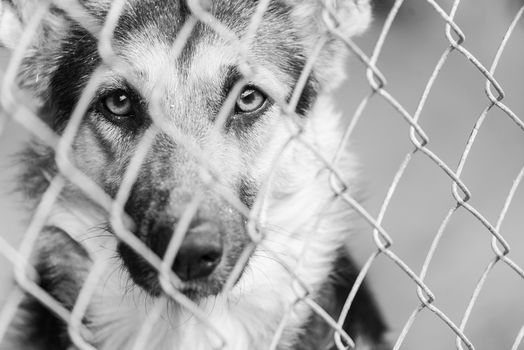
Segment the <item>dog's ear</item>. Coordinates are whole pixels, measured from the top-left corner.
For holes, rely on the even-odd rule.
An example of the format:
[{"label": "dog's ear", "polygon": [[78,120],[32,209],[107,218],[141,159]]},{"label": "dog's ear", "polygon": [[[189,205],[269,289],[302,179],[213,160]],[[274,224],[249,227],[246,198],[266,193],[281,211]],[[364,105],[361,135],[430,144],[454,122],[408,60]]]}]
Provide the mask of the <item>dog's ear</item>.
[{"label": "dog's ear", "polygon": [[19,1],[20,4],[16,3],[14,1],[2,0],[0,2],[0,45],[9,49],[13,49],[19,41],[23,30],[23,24],[27,19],[27,13],[21,12],[23,5],[30,1]]},{"label": "dog's ear", "polygon": [[[345,36],[350,37],[362,33],[369,25],[371,18],[371,6],[369,0],[286,0],[291,4],[294,9],[294,17],[299,21],[303,21],[310,29],[322,33],[326,28],[326,20],[336,26],[338,31]],[[336,20],[329,15],[329,12],[336,14]]]},{"label": "dog's ear", "polygon": [[[18,81],[21,87],[28,88],[31,92],[35,94],[35,98],[48,89],[46,75],[41,73],[49,70],[44,67],[45,60],[39,60],[40,51],[49,51],[53,45],[58,45],[58,42],[52,43],[46,39],[52,32],[53,26],[59,22],[54,21],[48,10],[41,20],[36,35],[32,38],[28,48],[24,53],[24,59],[18,73]],[[10,50],[14,50],[20,42],[25,29],[32,23],[40,9],[47,10],[41,6],[47,7],[47,2],[40,0],[0,0],[0,47],[4,47]]]},{"label": "dog's ear", "polygon": [[[48,94],[50,79],[57,66],[57,62],[62,55],[61,49],[72,27],[76,25],[81,29],[85,23],[92,25],[89,12],[91,0],[74,1],[68,0],[0,0],[0,46],[13,50],[20,44],[24,31],[36,24],[35,32],[23,54],[24,56],[18,71],[17,82],[20,88],[30,93],[36,101],[43,101]],[[82,11],[76,11],[77,15],[67,12],[74,9]],[[102,1],[96,0],[96,4]]]},{"label": "dog's ear", "polygon": [[[368,27],[371,20],[371,9],[370,0],[285,0],[293,7],[293,18],[303,36],[303,46],[306,50],[307,57],[312,53],[317,42],[330,29],[334,30],[344,38],[350,38],[361,33]],[[327,90],[338,86],[344,77],[344,66],[347,50],[346,46],[340,38],[331,34],[328,40],[317,59],[314,69],[314,74],[322,89]],[[335,19],[330,13],[337,14]]]},{"label": "dog's ear", "polygon": [[40,20],[38,33],[31,44],[36,47],[40,46],[44,46],[50,41],[56,41],[64,32],[72,22],[76,22],[87,29],[92,30],[99,27],[99,23],[95,20],[90,11],[102,11],[110,4],[110,0],[84,0],[77,2],[73,2],[69,0],[55,0],[51,1],[39,0],[0,0],[0,46],[6,47],[12,50],[19,41],[24,30],[32,21],[37,20],[34,16],[43,7],[48,10]]}]

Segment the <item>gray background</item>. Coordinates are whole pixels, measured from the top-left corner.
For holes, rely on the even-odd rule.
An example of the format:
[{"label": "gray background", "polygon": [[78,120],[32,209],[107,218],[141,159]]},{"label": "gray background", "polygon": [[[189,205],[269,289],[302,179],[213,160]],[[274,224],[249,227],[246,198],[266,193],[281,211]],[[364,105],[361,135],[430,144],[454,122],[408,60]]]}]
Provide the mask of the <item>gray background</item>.
[{"label": "gray background", "polygon": [[[451,181],[443,171],[419,152],[414,157],[394,196],[384,221],[384,226],[394,240],[393,251],[418,273],[439,226],[454,202],[451,193]],[[388,81],[387,89],[413,114],[429,75],[447,45],[443,20],[425,1],[413,0],[405,2],[385,45],[378,64]],[[473,126],[482,111],[489,104],[483,89],[486,80],[464,57],[455,52],[444,67],[422,114],[420,123],[430,138],[429,148],[453,168],[457,165]],[[493,258],[490,233],[465,210],[460,209],[451,220],[430,267],[426,281],[436,296],[435,304],[458,325],[477,282],[486,266]],[[490,112],[473,148],[462,177],[473,194],[471,202],[486,218],[495,223],[513,180],[524,164],[524,134],[506,115],[495,108]],[[409,126],[385,100],[378,96],[371,101],[355,131],[352,144],[361,161],[364,192],[367,198],[364,205],[373,215],[377,214],[386,192],[404,156],[413,149],[409,139]],[[524,321],[524,280],[500,262],[490,275],[480,295],[465,331],[478,349],[509,349]],[[466,35],[465,47],[485,65],[489,67],[507,27],[522,3],[515,0],[463,0],[455,19]],[[371,267],[370,280],[390,325],[392,340],[396,338],[409,316],[419,304],[414,283],[384,255]],[[18,244],[26,224],[18,198],[10,194],[16,174],[12,157],[28,134],[11,120],[0,140],[0,234],[11,243]],[[524,120],[524,21],[520,22],[502,58],[496,77],[507,94],[504,103]],[[454,347],[455,338],[450,329],[431,312],[425,310],[420,313],[402,348],[407,349],[445,349]],[[501,231],[511,246],[510,258],[524,267],[524,188],[519,188]],[[349,66],[350,79],[338,92],[339,106],[349,120],[361,99],[370,91],[363,64],[352,58]],[[374,251],[370,227],[362,223],[362,229],[354,237],[353,251],[362,262]],[[377,14],[373,29],[356,41],[370,54],[382,23],[381,16]],[[9,289],[10,263],[0,256],[0,303]],[[1,53],[0,68],[5,67],[7,54]],[[452,1],[439,1],[448,10]]]}]

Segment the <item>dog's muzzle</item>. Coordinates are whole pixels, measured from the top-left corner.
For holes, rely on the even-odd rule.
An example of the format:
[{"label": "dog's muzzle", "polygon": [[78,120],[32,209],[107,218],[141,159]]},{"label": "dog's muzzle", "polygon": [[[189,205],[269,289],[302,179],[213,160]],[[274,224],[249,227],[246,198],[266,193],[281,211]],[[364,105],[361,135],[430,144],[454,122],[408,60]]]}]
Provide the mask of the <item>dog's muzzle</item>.
[{"label": "dog's muzzle", "polygon": [[[197,218],[192,221],[179,248],[172,266],[172,270],[181,280],[186,282],[207,277],[214,271],[221,261],[223,253],[223,244],[220,232],[218,226],[211,222],[202,220]],[[161,225],[149,233],[152,238],[152,249],[159,257],[163,258],[172,238],[173,232],[173,226]]]},{"label": "dog's muzzle", "polygon": [[[179,277],[183,284],[180,290],[189,296],[196,298],[219,293],[222,287],[218,275],[225,273],[220,266],[225,259],[225,250],[223,236],[219,223],[197,217],[191,221],[177,251],[171,266],[172,271]],[[133,282],[152,295],[157,297],[163,293],[159,281],[159,272],[122,241],[117,248]],[[177,225],[176,221],[172,219],[167,220],[164,218],[154,218],[149,224],[141,224],[135,233],[160,259],[164,259],[174,235]]]},{"label": "dog's muzzle", "polygon": [[[197,298],[220,294],[243,250],[249,242],[244,217],[220,196],[212,191],[206,189],[204,185],[198,183],[190,184],[188,178],[194,177],[184,175],[185,182],[176,186],[161,177],[158,184],[147,180],[153,177],[144,175],[135,185],[124,208],[126,212],[134,222],[133,234],[138,238],[161,259],[172,259],[167,262],[182,283],[177,283],[176,287],[187,296]],[[154,297],[164,294],[159,279],[159,271],[122,241],[118,246],[118,252],[133,282]],[[192,194],[197,191],[201,194],[201,200],[186,229],[181,221],[184,214],[192,200]],[[171,254],[165,256],[170,244],[177,250],[173,259]],[[169,175],[173,171],[165,172]]]}]

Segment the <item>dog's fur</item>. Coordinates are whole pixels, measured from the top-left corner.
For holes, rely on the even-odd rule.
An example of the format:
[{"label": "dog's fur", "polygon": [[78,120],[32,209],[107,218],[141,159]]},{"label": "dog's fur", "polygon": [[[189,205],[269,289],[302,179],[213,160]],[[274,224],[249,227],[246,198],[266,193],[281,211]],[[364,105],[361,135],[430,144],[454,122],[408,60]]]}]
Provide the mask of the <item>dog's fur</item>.
[{"label": "dog's fur", "polygon": [[[155,138],[124,209],[134,221],[133,233],[162,258],[175,225],[195,192],[202,197],[196,218],[219,236],[224,251],[221,262],[209,276],[184,282],[181,291],[193,300],[225,338],[228,349],[268,349],[287,308],[293,303],[277,349],[334,349],[332,328],[309,306],[297,299],[295,278],[308,288],[309,296],[336,319],[359,271],[345,249],[356,219],[350,207],[333,193],[324,163],[301,142],[293,141],[281,152],[294,128],[270,97],[265,108],[255,115],[232,111],[221,132],[213,135],[214,119],[233,84],[242,78],[236,46],[202,23],[197,24],[179,58],[172,54],[175,37],[192,11],[183,0],[129,0],[114,32],[113,48],[119,63],[104,71],[102,81],[76,135],[70,154],[72,162],[110,195],[115,196],[140,138],[154,118],[172,131],[180,132],[206,152],[209,165],[220,177],[226,190],[236,194],[243,204],[251,209],[262,191],[265,197],[258,220],[264,236],[231,292],[220,291],[248,242],[245,219],[228,201],[207,186],[199,171],[199,164],[183,146],[175,142],[166,130]],[[52,209],[45,230],[40,234],[33,260],[42,287],[67,308],[71,310],[94,261],[105,261],[109,267],[99,282],[84,319],[87,342],[102,350],[131,349],[149,312],[158,304],[164,309],[146,343],[148,349],[215,349],[218,339],[206,325],[163,293],[155,270],[132,249],[116,238],[107,214],[72,183],[67,183]],[[76,21],[101,27],[110,5],[110,0],[81,0],[86,16],[72,16],[66,12],[68,1],[60,1],[54,4],[39,29],[20,71],[19,84],[38,102],[42,119],[58,133],[62,133],[92,73],[102,64],[95,37]],[[246,55],[255,68],[248,82],[276,99],[288,101],[300,74],[320,35],[325,32],[321,4],[316,0],[273,0]],[[343,79],[344,44],[331,37],[320,54],[297,105],[303,140],[318,149],[328,160],[333,158],[341,138],[340,118],[333,110],[329,94]],[[1,349],[74,349],[65,323],[29,296],[25,301]],[[365,284],[361,285],[343,327],[361,349],[385,349],[383,320]],[[21,186],[26,197],[37,204],[57,171],[54,150],[35,141],[24,153]],[[4,45],[14,49],[39,0],[1,1],[0,38]],[[208,11],[239,37],[245,33],[258,1],[211,0]],[[337,10],[342,19],[338,30],[348,37],[363,31],[369,23],[370,6],[367,0],[326,1]],[[122,89],[133,102],[133,117],[117,118],[104,109],[108,92]],[[357,171],[355,158],[347,151],[336,165],[353,191]]]}]

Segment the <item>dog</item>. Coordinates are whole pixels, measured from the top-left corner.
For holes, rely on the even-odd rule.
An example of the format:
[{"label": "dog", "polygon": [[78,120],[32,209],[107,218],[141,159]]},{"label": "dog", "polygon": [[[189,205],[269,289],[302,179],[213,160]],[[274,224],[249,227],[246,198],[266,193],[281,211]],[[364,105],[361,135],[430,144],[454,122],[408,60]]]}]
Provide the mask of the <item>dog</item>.
[{"label": "dog", "polygon": [[[98,36],[111,10],[112,0],[53,1],[35,33],[17,78],[20,88],[34,100],[40,118],[59,135],[64,135],[95,75],[96,83],[65,157],[113,200],[117,197],[145,134],[155,129],[123,204],[123,213],[115,219],[81,184],[63,175],[63,154],[41,141],[31,141],[20,156],[21,170],[19,184],[24,197],[35,209],[55,179],[63,181],[58,197],[53,203],[32,255],[38,285],[66,309],[72,311],[94,266],[103,266],[82,319],[81,342],[100,350],[132,349],[141,340],[147,349],[336,349],[334,328],[304,300],[309,299],[337,320],[359,272],[347,248],[359,217],[332,187],[332,172],[312,147],[329,160],[334,158],[342,138],[341,115],[334,110],[331,94],[344,78],[345,44],[333,35],[327,36],[291,113],[281,106],[292,100],[294,88],[329,24],[347,38],[365,31],[371,18],[369,0],[271,0],[246,50],[194,14],[201,10],[220,23],[224,31],[241,39],[246,33],[261,1],[217,0],[201,2],[178,0],[126,0],[112,34],[109,54],[100,49]],[[69,324],[30,294],[24,299],[0,349],[81,349],[68,330]],[[365,282],[359,288],[342,328],[354,340],[356,349],[387,349],[385,322]],[[5,47],[15,49],[42,0],[1,1],[0,40]],[[172,238],[181,237],[178,250],[168,265],[169,280],[120,233],[123,229],[161,260],[167,256]],[[340,191],[355,194],[359,163],[349,150],[344,149],[335,166],[347,187]],[[234,97],[232,107],[222,112],[230,95]],[[142,331],[146,320],[152,324],[149,334]],[[182,47],[176,39],[187,34]],[[338,14],[337,22],[326,8]],[[173,233],[183,226],[183,236]],[[191,310],[182,300],[197,307]]]}]

